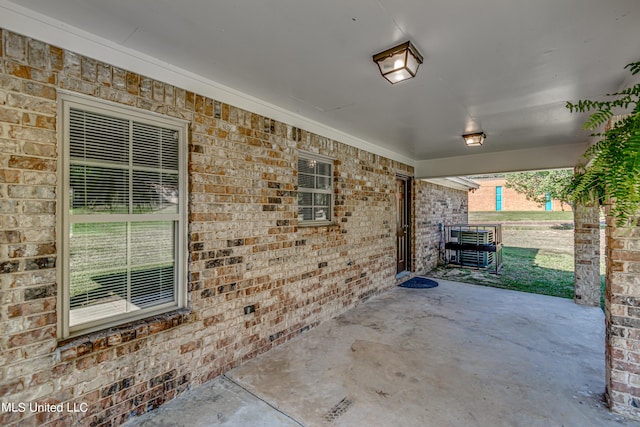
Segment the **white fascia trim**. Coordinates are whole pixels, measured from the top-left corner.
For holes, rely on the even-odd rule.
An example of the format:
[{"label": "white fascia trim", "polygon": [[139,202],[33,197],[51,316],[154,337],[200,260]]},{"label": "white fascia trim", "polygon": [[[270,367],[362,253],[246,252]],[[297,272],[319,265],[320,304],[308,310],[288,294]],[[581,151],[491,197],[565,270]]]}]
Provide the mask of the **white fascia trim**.
[{"label": "white fascia trim", "polygon": [[125,47],[52,18],[4,0],[0,0],[0,27],[106,63],[195,93],[215,99],[228,104],[317,134],[374,154],[398,161],[414,167],[416,162],[412,159],[301,115],[198,75],[145,54]]},{"label": "white fascia trim", "polygon": [[431,183],[437,185],[454,189],[467,191],[471,189],[475,189],[479,188],[479,184],[472,180],[468,178],[462,177],[450,177],[446,178],[423,179],[423,181]]},{"label": "white fascia trim", "polygon": [[473,154],[463,156],[425,160],[416,162],[415,171],[415,177],[419,179],[430,179],[456,176],[477,175],[495,173],[499,173],[566,168],[572,168],[585,161],[583,155],[588,146],[587,142],[581,143],[539,147],[517,150],[503,151],[493,153],[489,152]]}]

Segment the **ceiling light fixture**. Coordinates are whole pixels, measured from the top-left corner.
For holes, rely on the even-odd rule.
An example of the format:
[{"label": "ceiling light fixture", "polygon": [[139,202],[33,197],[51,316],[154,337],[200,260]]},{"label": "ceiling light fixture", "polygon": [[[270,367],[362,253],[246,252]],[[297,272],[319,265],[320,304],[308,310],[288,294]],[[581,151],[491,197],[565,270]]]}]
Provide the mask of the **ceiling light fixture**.
[{"label": "ceiling light fixture", "polygon": [[423,62],[423,58],[414,45],[409,41],[374,55],[373,60],[378,66],[383,77],[393,84],[415,77],[419,66]]},{"label": "ceiling light fixture", "polygon": [[471,133],[462,135],[466,145],[469,146],[479,146],[483,145],[486,134],[483,132],[477,132],[475,133]]}]

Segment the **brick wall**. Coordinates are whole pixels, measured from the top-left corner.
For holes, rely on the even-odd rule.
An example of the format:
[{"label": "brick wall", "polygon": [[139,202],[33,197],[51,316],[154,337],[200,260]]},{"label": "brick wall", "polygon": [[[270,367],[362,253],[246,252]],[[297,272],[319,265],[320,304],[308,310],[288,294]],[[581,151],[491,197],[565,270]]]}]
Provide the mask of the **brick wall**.
[{"label": "brick wall", "polygon": [[419,272],[428,271],[436,267],[441,261],[441,253],[444,249],[443,232],[439,226],[468,223],[468,190],[460,190],[437,185],[417,179],[414,186],[414,206],[416,219],[414,237],[415,246],[414,251],[414,262],[415,270]]},{"label": "brick wall", "polygon": [[[162,404],[188,388],[200,384],[342,312],[395,284],[395,174],[413,175],[411,167],[167,84],[0,29],[0,237],[0,399],[4,402],[88,403],[87,413],[0,412],[0,424],[41,425],[51,422],[88,424],[118,423]],[[191,121],[189,164],[189,308],[65,342],[56,340],[59,253],[56,248],[56,186],[59,182],[56,99],[59,88]],[[296,206],[296,166],[299,149],[335,158],[335,226],[299,227]],[[423,214],[430,216],[417,227],[418,266],[432,265],[436,255],[424,253],[434,235],[435,217],[452,208],[460,216],[466,205],[455,195],[418,182],[419,207],[423,200],[437,200]],[[255,312],[245,315],[243,307],[255,303]]]},{"label": "brick wall", "polygon": [[[469,193],[469,211],[496,211],[496,186],[502,186],[502,211],[545,211],[545,205],[539,205],[534,202],[527,200],[525,196],[515,191],[514,189],[506,187],[506,179],[481,179],[476,178],[474,179],[481,187]],[[571,207],[565,203],[564,205],[558,200],[553,200],[552,211],[570,211]]]},{"label": "brick wall", "polygon": [[605,294],[606,340],[606,396],[611,409],[640,420],[640,282],[637,277],[640,272],[640,227],[630,229],[616,227],[615,221],[611,216],[607,216],[606,239],[606,284]]},{"label": "brick wall", "polygon": [[601,300],[600,269],[600,207],[598,203],[585,205],[577,204],[574,214],[574,301],[580,305],[600,306]]}]

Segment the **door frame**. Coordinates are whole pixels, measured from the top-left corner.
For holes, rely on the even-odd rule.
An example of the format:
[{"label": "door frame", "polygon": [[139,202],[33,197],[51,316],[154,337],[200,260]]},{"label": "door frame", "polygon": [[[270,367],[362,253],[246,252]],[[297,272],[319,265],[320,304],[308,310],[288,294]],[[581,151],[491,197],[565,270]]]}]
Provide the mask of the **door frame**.
[{"label": "door frame", "polygon": [[[400,274],[403,272],[408,272],[412,271],[413,263],[412,238],[413,226],[412,228],[413,221],[412,198],[413,178],[406,175],[396,174],[396,191],[394,192],[396,196],[396,222],[396,274]],[[399,180],[404,181],[404,210],[405,214],[406,230],[404,246],[405,258],[405,268],[400,271],[399,250],[400,250],[399,245],[398,226],[399,222],[397,185]]]}]

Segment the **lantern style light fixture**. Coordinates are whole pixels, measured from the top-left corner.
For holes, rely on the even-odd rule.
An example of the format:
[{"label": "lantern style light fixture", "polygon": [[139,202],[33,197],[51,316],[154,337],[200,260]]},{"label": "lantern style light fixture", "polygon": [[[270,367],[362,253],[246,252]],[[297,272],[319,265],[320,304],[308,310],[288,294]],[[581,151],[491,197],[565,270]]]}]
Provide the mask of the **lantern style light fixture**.
[{"label": "lantern style light fixture", "polygon": [[483,145],[486,134],[483,132],[477,132],[475,133],[471,133],[462,135],[466,145],[469,146],[479,146]]},{"label": "lantern style light fixture", "polygon": [[409,41],[374,55],[373,60],[378,66],[383,77],[393,84],[415,77],[419,66],[423,62],[423,58],[414,45]]}]

